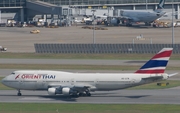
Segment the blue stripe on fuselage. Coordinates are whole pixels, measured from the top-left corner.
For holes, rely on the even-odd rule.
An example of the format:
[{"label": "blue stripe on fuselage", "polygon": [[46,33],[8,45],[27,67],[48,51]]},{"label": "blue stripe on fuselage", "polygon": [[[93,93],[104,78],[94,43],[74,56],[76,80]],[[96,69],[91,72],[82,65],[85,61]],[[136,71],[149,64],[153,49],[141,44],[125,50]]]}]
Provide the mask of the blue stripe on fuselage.
[{"label": "blue stripe on fuselage", "polygon": [[167,60],[150,60],[144,65],[139,69],[151,68],[156,67],[166,67],[166,66],[168,62]]}]

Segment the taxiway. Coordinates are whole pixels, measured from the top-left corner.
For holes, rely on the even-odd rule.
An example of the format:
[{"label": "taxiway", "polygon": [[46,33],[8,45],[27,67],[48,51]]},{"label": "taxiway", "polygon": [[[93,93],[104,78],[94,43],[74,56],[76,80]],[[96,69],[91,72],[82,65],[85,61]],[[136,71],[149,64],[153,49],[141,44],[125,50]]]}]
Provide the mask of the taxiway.
[{"label": "taxiway", "polygon": [[180,104],[180,90],[178,90],[173,88],[171,89],[151,90],[122,90],[106,92],[94,92],[91,97],[84,97],[74,98],[70,98],[66,96],[59,95],[53,96],[49,96],[46,91],[22,91],[23,96],[18,96],[16,95],[17,91],[15,90],[1,90],[0,93],[0,102],[13,103],[83,103],[102,104]]}]

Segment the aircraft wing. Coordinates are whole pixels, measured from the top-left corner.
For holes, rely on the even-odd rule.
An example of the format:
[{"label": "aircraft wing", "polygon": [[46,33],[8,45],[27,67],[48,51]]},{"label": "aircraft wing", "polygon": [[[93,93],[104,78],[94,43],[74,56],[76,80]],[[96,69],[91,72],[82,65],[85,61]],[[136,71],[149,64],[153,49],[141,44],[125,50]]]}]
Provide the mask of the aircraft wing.
[{"label": "aircraft wing", "polygon": [[121,16],[121,19],[127,19],[132,20],[132,18],[125,16]]},{"label": "aircraft wing", "polygon": [[128,20],[132,22],[139,22],[139,19],[134,17],[121,16],[121,19],[124,20]]},{"label": "aircraft wing", "polygon": [[95,89],[96,87],[89,84],[76,84],[72,85],[58,84],[51,84],[47,87],[51,87],[52,89],[52,87],[60,89],[64,88],[68,88],[66,87],[73,89],[71,90],[82,92],[87,90],[88,88],[88,90],[91,89]]},{"label": "aircraft wing", "polygon": [[86,90],[91,88],[93,86],[87,85],[75,85],[70,88],[76,91],[82,92],[86,91]]}]

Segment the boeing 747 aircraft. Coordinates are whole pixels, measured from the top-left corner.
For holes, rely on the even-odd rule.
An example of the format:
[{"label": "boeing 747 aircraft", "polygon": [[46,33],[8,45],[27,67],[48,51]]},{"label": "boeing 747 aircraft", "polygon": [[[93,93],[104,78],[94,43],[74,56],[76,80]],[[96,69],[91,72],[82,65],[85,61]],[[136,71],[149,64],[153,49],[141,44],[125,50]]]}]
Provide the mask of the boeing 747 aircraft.
[{"label": "boeing 747 aircraft", "polygon": [[154,11],[146,10],[121,10],[120,13],[122,20],[126,20],[126,24],[129,26],[132,26],[132,23],[135,22],[143,22],[147,25],[151,25],[152,22],[161,17],[167,12],[163,11],[165,0],[160,0],[158,7],[159,8]]},{"label": "boeing 747 aircraft", "polygon": [[2,80],[2,83],[7,86],[18,90],[17,96],[21,96],[21,94],[20,90],[43,90],[47,91],[49,95],[64,94],[62,95],[73,96],[83,96],[81,95],[91,96],[91,91],[106,91],[123,89],[131,87],[149,83],[162,80],[167,79],[172,76],[178,74],[176,73],[172,74],[168,74],[164,73],[166,66],[168,62],[173,49],[171,48],[164,48],[159,52],[146,63],[138,70],[134,73],[74,73],[58,71],[40,70],[21,70],[15,71],[13,72]]}]

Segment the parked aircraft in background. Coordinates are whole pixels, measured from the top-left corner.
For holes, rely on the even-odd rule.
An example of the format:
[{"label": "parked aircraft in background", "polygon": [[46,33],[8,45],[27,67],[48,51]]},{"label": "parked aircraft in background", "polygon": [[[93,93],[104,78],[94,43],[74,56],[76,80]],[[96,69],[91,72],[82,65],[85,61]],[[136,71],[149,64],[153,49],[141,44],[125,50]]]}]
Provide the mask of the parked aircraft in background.
[{"label": "parked aircraft in background", "polygon": [[48,92],[50,96],[51,95],[61,94],[69,96],[83,96],[81,95],[91,96],[91,91],[106,91],[123,89],[135,86],[162,80],[167,79],[172,76],[178,74],[176,73],[172,74],[168,74],[164,73],[166,66],[168,62],[173,49],[171,48],[164,48],[159,52],[146,63],[138,70],[134,73],[74,73],[58,71],[40,70],[20,70],[12,72],[11,74],[5,77],[2,81],[3,84],[9,87],[17,89],[18,91],[17,95],[21,97],[21,93],[20,90],[44,90]]},{"label": "parked aircraft in background", "polygon": [[121,19],[124,24],[125,22],[127,26],[132,26],[132,23],[139,22],[144,22],[146,26],[147,25],[150,26],[152,22],[161,17],[167,12],[163,11],[165,0],[160,0],[158,7],[159,8],[154,11],[148,10],[122,10],[120,11]]}]

